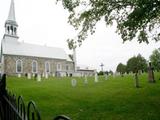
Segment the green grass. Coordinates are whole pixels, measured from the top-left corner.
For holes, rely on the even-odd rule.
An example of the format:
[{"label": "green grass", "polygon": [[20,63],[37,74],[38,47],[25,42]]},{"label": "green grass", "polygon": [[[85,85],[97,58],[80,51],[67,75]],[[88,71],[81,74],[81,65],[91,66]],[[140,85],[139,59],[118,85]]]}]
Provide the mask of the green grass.
[{"label": "green grass", "polygon": [[75,88],[71,87],[71,78],[51,78],[48,80],[44,80],[40,82],[37,82],[33,80],[28,80],[25,78],[7,77],[7,86],[9,90],[13,92],[17,95],[22,95],[25,101],[33,100],[37,105],[43,120],[50,120],[57,115],[64,114],[68,116],[74,120],[160,120],[160,80],[157,79],[160,77],[160,75],[156,73],[156,83],[148,83],[147,79],[147,75],[143,75],[139,76],[141,88],[135,88],[134,83],[133,76],[117,77],[114,78],[110,77],[105,81],[103,77],[99,78],[100,82],[94,84],[94,78],[89,78],[88,77],[89,81],[88,85],[84,85],[83,82],[84,78],[75,78],[78,80],[78,84]]}]

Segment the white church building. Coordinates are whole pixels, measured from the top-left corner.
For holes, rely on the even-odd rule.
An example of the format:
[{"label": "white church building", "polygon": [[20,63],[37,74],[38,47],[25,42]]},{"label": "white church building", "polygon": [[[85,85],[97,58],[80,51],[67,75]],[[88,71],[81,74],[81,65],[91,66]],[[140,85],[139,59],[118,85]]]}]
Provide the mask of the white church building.
[{"label": "white church building", "polygon": [[46,74],[56,76],[67,76],[71,75],[74,71],[74,63],[71,59],[66,53],[63,49],[59,48],[43,46],[31,44],[26,43],[17,41],[19,38],[17,34],[18,26],[17,22],[16,21],[15,14],[14,1],[12,0],[11,3],[8,18],[5,23],[5,33],[1,42],[1,52],[2,56],[1,60],[2,64],[2,71],[7,74],[9,75],[24,74]]},{"label": "white church building", "polygon": [[35,75],[35,74],[57,76],[70,76],[75,75],[77,76],[92,75],[94,74],[94,70],[83,70],[77,69],[76,64],[76,58],[77,57],[73,56],[73,61],[69,56],[63,49],[59,48],[44,46],[43,46],[32,44],[21,42],[18,41],[19,38],[17,34],[18,29],[18,25],[16,21],[15,14],[14,2],[15,1],[11,0],[11,3],[8,17],[5,23],[5,33],[2,39],[1,44],[1,56],[2,72],[7,74],[8,75],[24,75],[31,74]]}]

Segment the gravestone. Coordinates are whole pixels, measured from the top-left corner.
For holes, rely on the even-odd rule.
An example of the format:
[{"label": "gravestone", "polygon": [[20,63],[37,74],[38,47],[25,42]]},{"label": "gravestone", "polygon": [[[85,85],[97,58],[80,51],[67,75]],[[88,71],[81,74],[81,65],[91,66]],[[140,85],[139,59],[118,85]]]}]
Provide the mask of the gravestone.
[{"label": "gravestone", "polygon": [[45,75],[43,71],[42,77],[45,77]]},{"label": "gravestone", "polygon": [[32,77],[35,77],[35,74],[33,72]]},{"label": "gravestone", "polygon": [[153,68],[151,64],[151,62],[149,63],[148,72],[148,78],[149,82],[154,83],[155,81],[154,75]]},{"label": "gravestone", "polygon": [[72,79],[71,82],[72,87],[76,87],[77,83],[76,79]]},{"label": "gravestone", "polygon": [[85,76],[84,84],[86,84],[84,85],[88,84],[87,76]]},{"label": "gravestone", "polygon": [[46,79],[48,79],[48,73],[46,73],[45,76]]},{"label": "gravestone", "polygon": [[29,79],[31,79],[31,74],[29,72],[27,75],[28,80]]},{"label": "gravestone", "polygon": [[98,76],[96,72],[95,74],[95,81],[97,84],[98,80]]},{"label": "gravestone", "polygon": [[42,81],[41,80],[41,76],[42,75],[38,74],[37,79],[38,82]]},{"label": "gravestone", "polygon": [[105,74],[105,80],[108,80],[108,76],[109,75]]},{"label": "gravestone", "polygon": [[18,74],[18,78],[22,77],[21,76],[21,74]]},{"label": "gravestone", "polygon": [[55,77],[55,73],[53,73],[52,76]]}]

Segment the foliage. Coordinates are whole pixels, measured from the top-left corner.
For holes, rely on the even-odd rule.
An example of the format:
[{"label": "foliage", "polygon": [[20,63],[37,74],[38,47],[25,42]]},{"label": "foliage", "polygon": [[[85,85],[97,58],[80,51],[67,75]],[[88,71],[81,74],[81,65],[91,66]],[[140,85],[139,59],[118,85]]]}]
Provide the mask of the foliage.
[{"label": "foliage", "polygon": [[152,66],[155,68],[153,69],[159,71],[160,69],[160,49],[155,49],[152,53],[150,57],[150,62],[151,60]]},{"label": "foliage", "polygon": [[[160,101],[160,81],[153,85],[148,83],[146,80],[148,75],[146,74],[139,77],[140,81],[139,81],[142,88],[135,90],[133,83],[133,76],[124,76],[123,78],[119,76],[114,77],[108,76],[108,81],[103,77],[99,77],[99,82],[95,84],[94,78],[88,78],[88,85],[84,85],[84,78],[75,78],[78,84],[75,88],[71,87],[71,80],[74,78],[67,77],[69,78],[62,77],[64,78],[49,78],[49,80],[44,80],[43,78],[41,82],[37,82],[33,80],[28,80],[25,78],[7,77],[7,88],[18,96],[18,95],[22,95],[26,102],[27,101],[34,100],[41,114],[43,120],[52,120],[56,115],[63,114],[69,116],[73,120],[121,120],[119,119],[126,120],[159,120],[160,116],[159,99]],[[160,77],[159,74],[156,74],[155,77],[157,79]]]},{"label": "foliage", "polygon": [[121,63],[119,63],[116,70],[118,72],[122,75],[126,72],[126,65],[125,65]]},{"label": "foliage", "polygon": [[103,71],[99,71],[98,74],[98,76],[104,75],[104,72]]},{"label": "foliage", "polygon": [[147,69],[147,63],[146,59],[139,54],[138,56],[134,56],[130,58],[127,62],[127,71],[130,72],[136,73],[139,71],[137,70],[146,71]]},{"label": "foliage", "polygon": [[[151,39],[157,41],[159,40],[160,34],[158,30],[160,26],[160,1],[158,0],[56,0],[58,1],[62,1],[64,8],[68,10],[70,14],[68,18],[69,22],[78,32],[77,38],[75,39],[69,39],[68,41],[70,46],[78,46],[75,44],[77,44],[81,45],[83,41],[87,38],[89,33],[93,34],[95,31],[96,26],[97,22],[101,20],[103,18],[107,26],[116,23],[117,27],[117,33],[120,34],[124,42],[128,40],[133,40],[134,38],[138,38],[138,43],[144,42],[149,43],[149,39]],[[70,43],[74,44],[76,45],[70,45]]]},{"label": "foliage", "polygon": [[108,73],[111,75],[113,75],[113,71],[111,70],[110,69]]}]

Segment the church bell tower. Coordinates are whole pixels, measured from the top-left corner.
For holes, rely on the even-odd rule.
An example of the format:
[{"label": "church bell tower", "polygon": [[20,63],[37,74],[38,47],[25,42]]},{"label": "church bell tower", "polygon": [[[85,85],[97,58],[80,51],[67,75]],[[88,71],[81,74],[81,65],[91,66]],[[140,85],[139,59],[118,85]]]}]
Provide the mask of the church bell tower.
[{"label": "church bell tower", "polygon": [[10,8],[8,18],[5,23],[5,33],[3,38],[5,41],[6,43],[7,41],[10,42],[17,41],[19,37],[17,35],[17,31],[18,25],[16,21],[15,15],[15,11],[14,2],[15,1],[11,0]]}]

